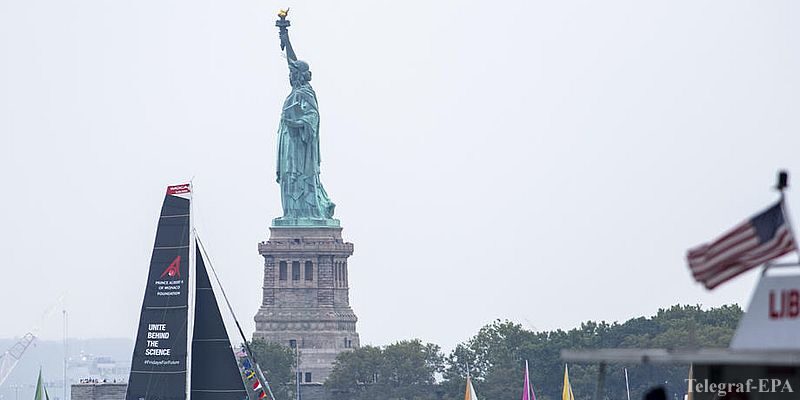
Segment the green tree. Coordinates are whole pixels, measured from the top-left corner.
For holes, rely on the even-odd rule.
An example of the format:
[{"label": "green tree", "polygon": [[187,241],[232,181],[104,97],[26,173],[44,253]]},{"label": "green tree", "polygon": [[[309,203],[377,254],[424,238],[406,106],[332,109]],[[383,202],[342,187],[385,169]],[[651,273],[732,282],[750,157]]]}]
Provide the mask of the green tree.
[{"label": "green tree", "polygon": [[521,325],[508,321],[497,320],[492,323],[481,328],[475,336],[464,344],[458,345],[454,351],[447,357],[447,367],[443,375],[444,380],[442,387],[448,398],[457,398],[463,396],[467,369],[472,377],[475,388],[479,393],[479,397],[490,398],[499,398],[506,397],[510,393],[516,392],[518,388],[510,392],[513,382],[521,381],[521,366],[525,364],[520,351],[535,337],[534,333],[523,329]]},{"label": "green tree", "polygon": [[415,339],[400,341],[382,348],[369,346],[342,353],[337,358],[333,370],[326,383],[334,398],[338,400],[355,399],[375,399],[422,400],[438,398],[438,388],[436,382],[436,374],[442,372],[444,359],[438,346]]},{"label": "green tree", "polygon": [[383,360],[382,350],[378,347],[370,346],[365,346],[349,351],[340,353],[335,360],[332,371],[325,383],[335,399],[367,399],[368,390],[377,383],[377,378],[382,366]]},{"label": "green tree", "polygon": [[[560,355],[561,349],[589,349],[622,347],[637,348],[668,348],[727,347],[743,312],[738,306],[732,305],[704,310],[698,305],[677,305],[658,311],[655,316],[634,318],[621,324],[589,321],[574,329],[539,332],[527,331],[518,324],[508,321],[497,321],[485,326],[472,338],[456,347],[446,358],[446,368],[440,385],[447,399],[460,399],[463,395],[467,364],[479,396],[484,398],[515,396],[521,395],[522,372],[525,360],[529,361],[531,380],[539,400],[554,400],[560,398],[564,368]],[[628,367],[631,384],[632,398],[639,398],[648,387],[667,382],[668,388],[674,393],[681,394],[685,388],[684,380],[689,366],[651,365],[614,365],[608,365],[604,398],[619,398],[625,391],[624,367]],[[577,398],[590,398],[594,393],[598,367],[591,364],[570,364],[570,379]]]},{"label": "green tree", "polygon": [[[560,400],[564,367],[560,355],[561,349],[634,348],[668,348],[727,347],[743,312],[738,306],[732,305],[704,310],[698,305],[676,305],[658,311],[655,316],[634,318],[622,323],[586,321],[575,329],[533,332],[514,322],[497,320],[481,328],[472,338],[458,345],[445,359],[438,346],[415,340],[405,340],[383,347],[367,346],[340,354],[326,383],[335,400],[371,400],[376,399],[399,400],[458,400],[463,398],[467,373],[471,375],[479,398],[511,398],[521,396],[524,362],[528,359],[532,384],[539,400]],[[640,398],[647,388],[666,382],[669,390],[679,395],[683,393],[688,366],[652,365],[613,365],[608,365],[603,399],[622,398],[625,392],[624,367],[629,371],[632,398]],[[578,399],[593,397],[599,366],[590,364],[569,365],[571,383]]]},{"label": "green tree", "polygon": [[293,378],[293,369],[295,365],[295,358],[292,349],[282,345],[257,339],[252,341],[249,345],[257,362],[269,383],[272,390],[277,399],[289,399],[294,397],[294,387],[291,383]]}]

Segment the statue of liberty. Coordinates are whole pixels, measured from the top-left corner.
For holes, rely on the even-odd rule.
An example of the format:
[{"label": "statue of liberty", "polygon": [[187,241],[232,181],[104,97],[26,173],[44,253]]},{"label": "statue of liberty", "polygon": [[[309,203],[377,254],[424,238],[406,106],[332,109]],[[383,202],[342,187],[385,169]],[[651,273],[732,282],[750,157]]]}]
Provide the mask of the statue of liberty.
[{"label": "statue of liberty", "polygon": [[289,40],[288,31],[289,21],[285,19],[288,11],[282,11],[278,14],[280,18],[276,23],[280,30],[281,49],[285,49],[289,70],[289,76],[291,91],[284,103],[278,130],[277,169],[277,182],[280,186],[283,216],[273,220],[274,226],[339,226],[338,221],[332,218],[335,206],[326,193],[320,180],[320,165],[319,132],[320,122],[316,95],[310,84],[311,72],[306,62],[298,60]]}]

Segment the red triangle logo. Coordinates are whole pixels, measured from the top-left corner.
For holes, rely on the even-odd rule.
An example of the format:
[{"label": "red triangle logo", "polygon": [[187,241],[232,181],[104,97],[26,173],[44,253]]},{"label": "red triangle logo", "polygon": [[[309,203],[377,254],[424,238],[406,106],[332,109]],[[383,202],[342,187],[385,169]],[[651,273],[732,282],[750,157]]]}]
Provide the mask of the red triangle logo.
[{"label": "red triangle logo", "polygon": [[180,259],[181,259],[180,255],[175,258],[163,272],[160,277],[161,278],[168,276],[172,278],[180,277]]}]

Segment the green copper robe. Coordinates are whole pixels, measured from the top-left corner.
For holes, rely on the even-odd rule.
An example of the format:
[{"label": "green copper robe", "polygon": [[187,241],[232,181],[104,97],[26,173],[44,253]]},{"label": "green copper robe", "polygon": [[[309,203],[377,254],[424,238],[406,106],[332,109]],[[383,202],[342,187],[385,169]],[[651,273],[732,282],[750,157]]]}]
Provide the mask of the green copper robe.
[{"label": "green copper robe", "polygon": [[[294,81],[292,85],[292,90],[284,103],[281,120],[278,131],[277,181],[280,185],[283,211],[283,216],[280,220],[324,220],[332,218],[335,205],[329,198],[320,181],[319,116],[317,101],[314,90],[307,81]],[[315,225],[300,221],[290,225]]]}]

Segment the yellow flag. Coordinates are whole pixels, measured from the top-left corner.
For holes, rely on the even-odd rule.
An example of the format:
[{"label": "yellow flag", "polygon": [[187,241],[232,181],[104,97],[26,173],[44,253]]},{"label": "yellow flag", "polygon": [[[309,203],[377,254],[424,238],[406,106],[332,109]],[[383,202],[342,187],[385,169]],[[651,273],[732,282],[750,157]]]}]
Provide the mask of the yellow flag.
[{"label": "yellow flag", "polygon": [[568,369],[566,365],[565,366],[565,370],[563,386],[562,395],[562,400],[574,400],[574,396],[573,393],[570,383],[569,384]]},{"label": "yellow flag", "polygon": [[474,389],[471,383],[471,379],[468,375],[467,379],[464,400],[478,400]]}]

